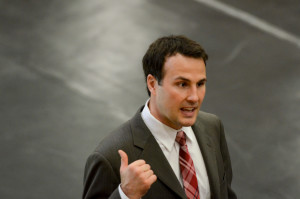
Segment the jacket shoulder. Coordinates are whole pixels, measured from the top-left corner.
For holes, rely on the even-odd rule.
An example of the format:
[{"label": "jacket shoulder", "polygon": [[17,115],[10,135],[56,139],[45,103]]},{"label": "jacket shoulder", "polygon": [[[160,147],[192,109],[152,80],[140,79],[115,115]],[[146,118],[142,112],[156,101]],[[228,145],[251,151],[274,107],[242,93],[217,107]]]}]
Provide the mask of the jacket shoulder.
[{"label": "jacket shoulder", "polygon": [[216,115],[202,111],[199,111],[197,119],[197,121],[208,123],[217,123],[215,122],[219,123],[220,121],[219,117]]},{"label": "jacket shoulder", "polygon": [[124,148],[124,145],[128,145],[128,143],[132,142],[131,128],[130,124],[130,120],[127,121],[112,131],[105,137],[102,139],[96,148],[94,152],[100,153],[105,156],[112,152],[116,152],[120,149]]},{"label": "jacket shoulder", "polygon": [[200,111],[198,115],[197,119],[194,125],[194,128],[203,130],[201,131],[207,133],[208,133],[211,135],[215,135],[219,138],[219,134],[223,131],[223,126],[221,121],[218,116],[217,116],[213,114],[201,111]]}]

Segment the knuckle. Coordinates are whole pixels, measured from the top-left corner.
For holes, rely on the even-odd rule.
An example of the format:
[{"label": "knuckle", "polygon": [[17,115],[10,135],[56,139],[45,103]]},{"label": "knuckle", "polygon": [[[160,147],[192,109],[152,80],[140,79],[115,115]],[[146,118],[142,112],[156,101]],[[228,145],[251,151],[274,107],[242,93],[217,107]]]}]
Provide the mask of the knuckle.
[{"label": "knuckle", "polygon": [[148,190],[150,187],[150,185],[148,183],[144,182],[142,186],[143,191],[144,190]]},{"label": "knuckle", "polygon": [[141,175],[141,171],[139,169],[135,168],[133,171],[134,174],[138,176]]},{"label": "knuckle", "polygon": [[142,164],[146,164],[145,160],[140,160]]},{"label": "knuckle", "polygon": [[131,171],[135,168],[131,165],[128,165],[127,169]]},{"label": "knuckle", "polygon": [[142,179],[142,183],[145,187],[147,184],[147,180],[146,179]]},{"label": "knuckle", "polygon": [[131,173],[136,174],[138,173],[138,171],[137,167],[136,167],[132,165],[128,166],[128,169]]}]

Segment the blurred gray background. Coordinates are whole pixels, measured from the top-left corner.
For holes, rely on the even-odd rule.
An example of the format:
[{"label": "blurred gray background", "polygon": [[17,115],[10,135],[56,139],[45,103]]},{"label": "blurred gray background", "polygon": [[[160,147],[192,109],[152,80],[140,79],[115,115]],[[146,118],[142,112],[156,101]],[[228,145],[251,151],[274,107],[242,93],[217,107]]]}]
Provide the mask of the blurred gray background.
[{"label": "blurred gray background", "polygon": [[231,156],[234,174],[233,187],[241,199],[297,199],[300,194],[300,27],[300,1],[293,0],[129,0],[0,0],[0,195],[0,199],[72,199],[81,197],[84,166],[87,157],[105,135],[132,116],[140,105],[144,104],[147,97],[141,64],[142,57],[151,42],[161,36],[173,34],[183,34],[201,43],[209,54],[207,94],[202,110],[216,114],[223,120]]}]

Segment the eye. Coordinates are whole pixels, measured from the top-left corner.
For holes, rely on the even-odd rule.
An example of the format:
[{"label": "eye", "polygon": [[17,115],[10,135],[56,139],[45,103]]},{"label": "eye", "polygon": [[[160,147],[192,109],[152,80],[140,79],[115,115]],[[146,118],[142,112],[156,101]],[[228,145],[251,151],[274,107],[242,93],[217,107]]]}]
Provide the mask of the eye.
[{"label": "eye", "polygon": [[178,86],[183,88],[187,86],[187,83],[185,82],[180,82],[179,81]]},{"label": "eye", "polygon": [[197,86],[200,87],[204,85],[205,85],[205,81],[201,81],[197,83]]}]

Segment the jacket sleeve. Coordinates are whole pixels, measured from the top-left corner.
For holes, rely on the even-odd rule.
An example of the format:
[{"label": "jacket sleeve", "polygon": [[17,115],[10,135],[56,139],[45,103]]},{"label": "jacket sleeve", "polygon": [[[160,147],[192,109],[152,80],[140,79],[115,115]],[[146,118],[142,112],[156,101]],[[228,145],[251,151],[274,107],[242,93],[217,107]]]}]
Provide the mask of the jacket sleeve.
[{"label": "jacket sleeve", "polygon": [[84,177],[84,187],[82,199],[121,199],[118,189],[118,185],[121,183],[118,176],[115,172],[111,164],[104,156],[97,152],[90,155],[86,163]]},{"label": "jacket sleeve", "polygon": [[234,192],[231,187],[232,177],[233,176],[232,171],[231,162],[227,145],[225,137],[224,128],[222,123],[220,120],[220,145],[223,161],[225,171],[226,175],[225,175],[227,183],[227,187],[228,199],[237,199],[237,197],[235,193]]}]

